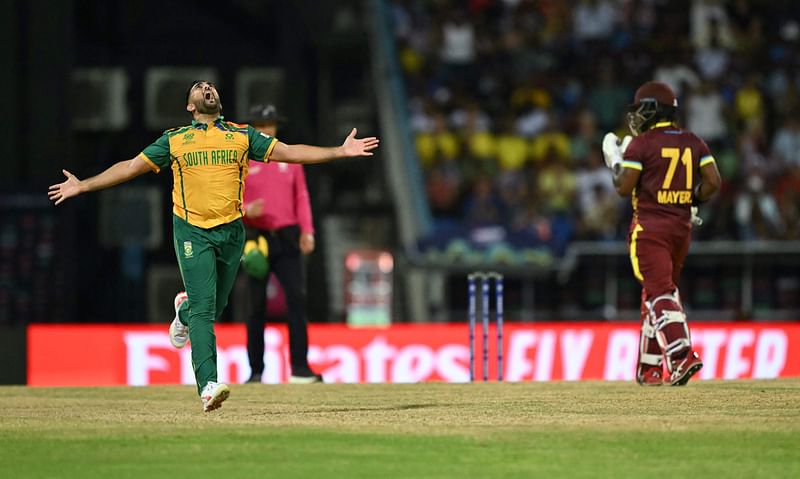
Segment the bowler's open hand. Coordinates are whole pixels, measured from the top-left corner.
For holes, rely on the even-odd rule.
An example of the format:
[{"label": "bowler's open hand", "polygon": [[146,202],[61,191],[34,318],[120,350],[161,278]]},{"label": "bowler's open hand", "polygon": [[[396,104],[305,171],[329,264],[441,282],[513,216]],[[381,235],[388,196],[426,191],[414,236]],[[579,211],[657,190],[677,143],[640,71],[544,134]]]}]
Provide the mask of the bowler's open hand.
[{"label": "bowler's open hand", "polygon": [[342,148],[345,156],[349,157],[364,156],[371,156],[373,155],[372,151],[379,146],[379,139],[375,137],[371,137],[360,139],[355,138],[358,129],[354,128],[342,144]]},{"label": "bowler's open hand", "polygon": [[79,195],[82,191],[81,181],[77,177],[66,170],[61,170],[67,179],[64,182],[50,186],[48,195],[51,201],[55,201],[55,205],[58,205],[66,199]]}]

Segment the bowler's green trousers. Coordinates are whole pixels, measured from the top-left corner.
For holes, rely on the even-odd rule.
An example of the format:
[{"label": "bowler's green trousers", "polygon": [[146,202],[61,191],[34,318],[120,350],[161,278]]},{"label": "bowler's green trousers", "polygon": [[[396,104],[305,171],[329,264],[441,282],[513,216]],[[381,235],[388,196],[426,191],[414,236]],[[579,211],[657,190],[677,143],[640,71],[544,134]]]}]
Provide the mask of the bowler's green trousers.
[{"label": "bowler's green trousers", "polygon": [[189,327],[189,336],[192,351],[191,356],[199,395],[209,381],[217,382],[217,362],[216,339],[214,331],[214,321],[219,318],[228,302],[229,295],[236,279],[244,246],[244,227],[241,219],[211,228],[205,229],[194,226],[177,216],[173,215],[173,235],[176,254],[188,299],[182,305],[178,314],[180,322]]}]

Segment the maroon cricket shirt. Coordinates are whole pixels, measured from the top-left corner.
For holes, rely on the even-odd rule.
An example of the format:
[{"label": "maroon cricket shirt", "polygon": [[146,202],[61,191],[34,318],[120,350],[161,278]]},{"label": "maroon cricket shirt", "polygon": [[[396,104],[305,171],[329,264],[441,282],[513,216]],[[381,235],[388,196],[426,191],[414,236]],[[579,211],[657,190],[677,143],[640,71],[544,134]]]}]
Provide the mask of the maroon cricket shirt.
[{"label": "maroon cricket shirt", "polygon": [[692,133],[668,123],[659,123],[653,128],[634,138],[624,153],[623,167],[641,170],[641,175],[632,197],[634,212],[633,222],[640,224],[647,230],[669,230],[676,227],[690,229],[692,195],[693,189],[700,180],[700,167],[715,161],[704,141]]}]

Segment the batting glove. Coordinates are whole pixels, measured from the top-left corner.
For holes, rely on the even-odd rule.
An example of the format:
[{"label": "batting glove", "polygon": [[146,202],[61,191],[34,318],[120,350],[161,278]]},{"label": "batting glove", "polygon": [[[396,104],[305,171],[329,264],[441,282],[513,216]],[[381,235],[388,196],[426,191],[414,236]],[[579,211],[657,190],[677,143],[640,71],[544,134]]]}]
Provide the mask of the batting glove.
[{"label": "batting glove", "polygon": [[612,132],[608,132],[605,136],[602,143],[602,148],[606,166],[613,170],[617,165],[622,163],[622,152],[620,148],[618,136]]},{"label": "batting glove", "polygon": [[703,223],[703,219],[698,216],[698,207],[696,206],[691,206],[691,223],[696,226],[701,226]]},{"label": "batting glove", "polygon": [[626,151],[633,138],[631,135],[626,135],[622,140],[620,147],[620,151],[623,155]]}]

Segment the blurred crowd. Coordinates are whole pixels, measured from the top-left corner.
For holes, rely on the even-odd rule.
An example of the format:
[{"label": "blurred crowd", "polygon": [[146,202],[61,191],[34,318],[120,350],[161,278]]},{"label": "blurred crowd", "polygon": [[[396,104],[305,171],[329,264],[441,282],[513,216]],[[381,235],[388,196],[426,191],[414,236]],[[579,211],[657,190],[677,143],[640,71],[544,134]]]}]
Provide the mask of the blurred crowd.
[{"label": "blurred crowd", "polygon": [[630,201],[618,198],[602,158],[600,143],[606,131],[628,134],[624,110],[640,83],[653,79],[671,84],[679,98],[680,124],[702,137],[710,146],[724,179],[723,191],[700,211],[706,224],[695,232],[700,239],[800,239],[800,23],[795,1],[641,0],[392,0],[394,34],[409,101],[409,119],[435,222],[433,233],[420,244],[429,254],[474,255],[496,261],[546,262],[561,255],[572,240],[624,240],[630,217]]}]

